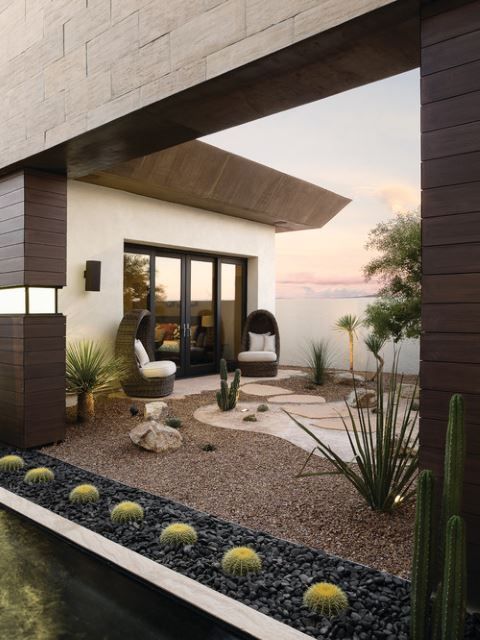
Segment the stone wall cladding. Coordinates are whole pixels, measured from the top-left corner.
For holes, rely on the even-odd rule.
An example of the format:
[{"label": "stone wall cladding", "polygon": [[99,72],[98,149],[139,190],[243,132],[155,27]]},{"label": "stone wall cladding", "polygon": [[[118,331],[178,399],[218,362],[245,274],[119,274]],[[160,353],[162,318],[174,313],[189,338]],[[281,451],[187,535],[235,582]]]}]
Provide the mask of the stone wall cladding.
[{"label": "stone wall cladding", "polygon": [[170,0],[29,0],[0,0],[0,168],[6,166],[161,99],[290,45],[297,41],[377,8],[400,0],[350,0],[340,3],[335,0]]}]

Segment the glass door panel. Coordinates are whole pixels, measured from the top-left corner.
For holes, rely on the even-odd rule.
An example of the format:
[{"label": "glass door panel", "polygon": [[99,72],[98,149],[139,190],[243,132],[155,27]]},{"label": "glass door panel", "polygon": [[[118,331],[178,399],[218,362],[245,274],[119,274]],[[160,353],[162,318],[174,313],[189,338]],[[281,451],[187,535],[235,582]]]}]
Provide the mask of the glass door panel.
[{"label": "glass door panel", "polygon": [[243,275],[243,265],[222,262],[221,267],[220,328],[220,351],[221,357],[225,358],[230,368],[233,368],[237,356],[241,349],[240,348],[244,310]]},{"label": "glass door panel", "polygon": [[133,253],[126,252],[124,256],[124,312],[131,311],[137,309],[149,309],[150,280],[150,258],[149,254]]},{"label": "glass door panel", "polygon": [[180,369],[182,362],[182,330],[184,325],[182,321],[182,259],[178,257],[155,256],[155,280],[154,303],[155,333],[155,359],[160,360],[172,360]]},{"label": "glass door panel", "polygon": [[187,329],[189,342],[187,366],[191,370],[213,370],[215,363],[216,329],[216,318],[214,280],[214,260],[197,260],[192,258],[188,262],[190,268],[187,274],[189,285],[187,295],[188,314]]}]

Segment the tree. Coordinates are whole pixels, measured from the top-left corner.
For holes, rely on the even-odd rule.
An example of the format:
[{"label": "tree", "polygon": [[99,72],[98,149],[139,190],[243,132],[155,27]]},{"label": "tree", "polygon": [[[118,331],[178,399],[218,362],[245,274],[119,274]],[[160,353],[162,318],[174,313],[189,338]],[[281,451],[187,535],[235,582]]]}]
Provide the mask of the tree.
[{"label": "tree", "polygon": [[382,286],[378,293],[379,299],[367,307],[365,314],[365,324],[371,327],[376,335],[384,339],[392,339],[397,342],[405,338],[412,338],[420,336],[421,288],[421,235],[419,211],[411,211],[397,216],[394,220],[378,224],[370,233],[366,248],[378,250],[379,255],[371,260],[364,268],[364,274],[367,280],[374,278],[379,280]]},{"label": "tree", "polygon": [[354,340],[357,336],[357,330],[362,324],[362,320],[355,315],[347,314],[338,319],[335,325],[337,330],[342,331],[348,334],[349,342],[349,367],[350,371],[353,371],[354,359]]}]

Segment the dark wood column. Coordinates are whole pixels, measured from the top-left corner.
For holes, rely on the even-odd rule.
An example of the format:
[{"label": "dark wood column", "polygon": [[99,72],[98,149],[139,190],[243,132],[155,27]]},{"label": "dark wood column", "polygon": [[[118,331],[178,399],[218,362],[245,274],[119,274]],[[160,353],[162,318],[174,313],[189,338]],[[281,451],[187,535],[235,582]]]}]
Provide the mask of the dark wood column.
[{"label": "dark wood column", "polygon": [[[65,422],[65,317],[59,314],[10,314],[0,307],[0,441],[19,447],[34,447],[64,438]],[[23,170],[0,179],[0,287],[61,287],[65,285],[66,273],[66,177]]]},{"label": "dark wood column", "polygon": [[468,451],[465,472],[465,500],[464,509],[468,530],[470,583],[477,593],[477,603],[480,590],[480,0],[452,8],[453,3],[433,2],[424,12],[421,22],[421,46],[422,154],[423,334],[421,342],[421,462],[441,477],[448,400],[454,392],[463,393],[466,403],[467,439]]}]

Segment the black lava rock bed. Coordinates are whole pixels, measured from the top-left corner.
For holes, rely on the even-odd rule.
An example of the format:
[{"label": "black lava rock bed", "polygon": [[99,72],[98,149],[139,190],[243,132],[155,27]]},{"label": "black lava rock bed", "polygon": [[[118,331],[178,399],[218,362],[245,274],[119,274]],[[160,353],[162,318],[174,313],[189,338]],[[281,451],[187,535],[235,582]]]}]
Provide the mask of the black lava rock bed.
[{"label": "black lava rock bed", "polygon": [[[24,458],[27,468],[46,465],[55,472],[55,481],[45,485],[28,485],[23,481],[24,471],[0,474],[1,486],[153,560],[320,640],[334,639],[357,640],[407,640],[409,617],[409,582],[394,576],[326,554],[319,550],[301,546],[222,520],[180,504],[119,483],[34,451],[24,452],[4,448],[0,454],[17,453]],[[311,584],[320,581],[334,582],[346,592],[351,607],[342,616],[330,621],[308,611],[302,604],[303,593]],[[263,562],[263,572],[255,577],[234,578],[224,575],[219,562],[227,548],[241,545],[251,546],[260,554]],[[187,522],[196,528],[199,538],[196,545],[180,550],[167,550],[159,544],[158,539],[163,527],[175,521]],[[110,520],[110,509],[121,500],[137,501],[145,509],[145,520],[141,523],[114,525]],[[92,483],[100,490],[101,498],[97,503],[86,505],[71,505],[68,499],[69,491],[79,483]],[[465,638],[480,639],[480,617],[469,617]]]}]

